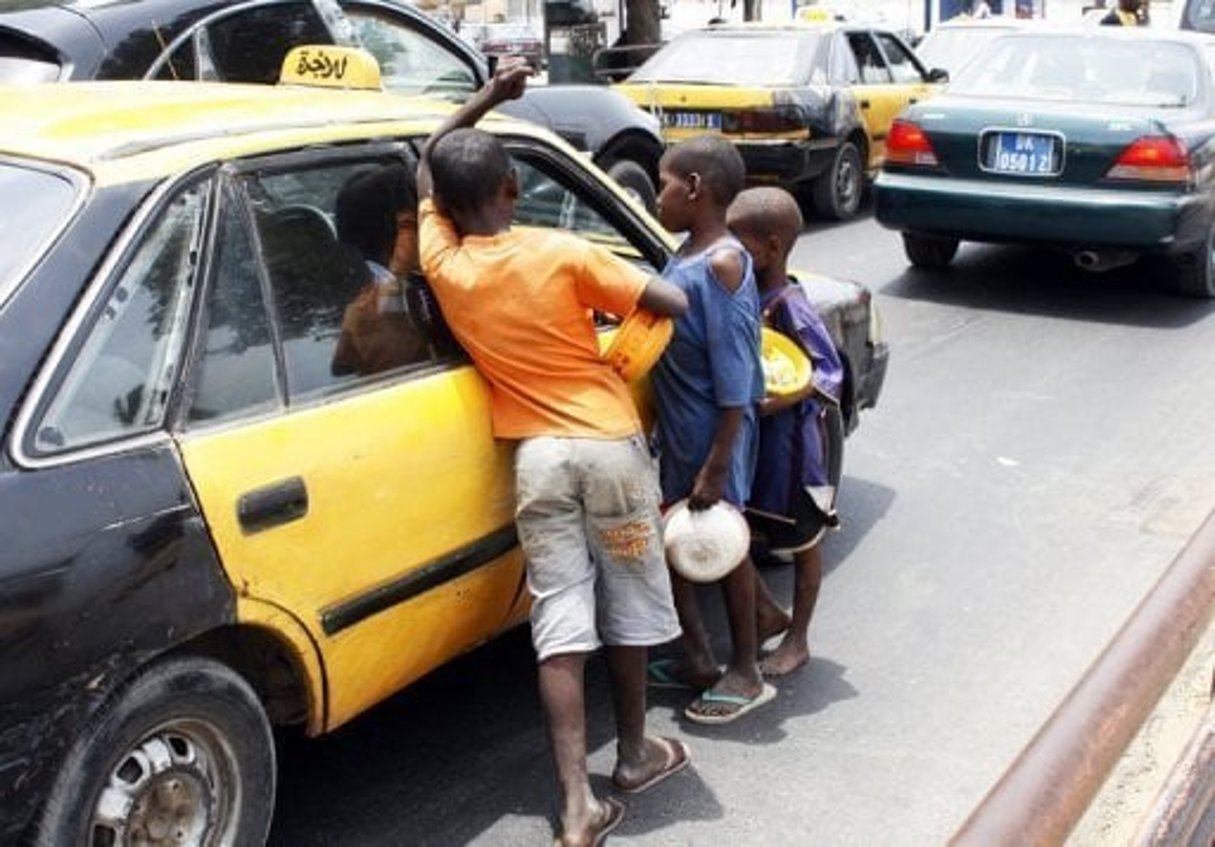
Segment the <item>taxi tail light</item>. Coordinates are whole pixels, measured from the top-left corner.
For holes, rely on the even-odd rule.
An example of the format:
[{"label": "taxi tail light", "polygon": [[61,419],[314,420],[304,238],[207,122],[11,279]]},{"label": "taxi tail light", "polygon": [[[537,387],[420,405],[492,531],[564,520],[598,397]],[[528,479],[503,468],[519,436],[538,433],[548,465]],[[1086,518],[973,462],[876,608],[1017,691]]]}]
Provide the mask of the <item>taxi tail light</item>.
[{"label": "taxi tail light", "polygon": [[940,163],[932,144],[918,124],[907,120],[896,119],[892,123],[887,139],[887,150],[886,163],[914,167],[939,167]]},{"label": "taxi tail light", "polygon": [[1175,183],[1188,183],[1193,176],[1188,152],[1174,136],[1142,136],[1126,147],[1107,173],[1107,177],[1113,179]]},{"label": "taxi tail light", "polygon": [[794,132],[807,129],[807,123],[800,109],[779,106],[772,108],[755,108],[723,113],[722,118],[722,131],[730,133],[773,133]]}]

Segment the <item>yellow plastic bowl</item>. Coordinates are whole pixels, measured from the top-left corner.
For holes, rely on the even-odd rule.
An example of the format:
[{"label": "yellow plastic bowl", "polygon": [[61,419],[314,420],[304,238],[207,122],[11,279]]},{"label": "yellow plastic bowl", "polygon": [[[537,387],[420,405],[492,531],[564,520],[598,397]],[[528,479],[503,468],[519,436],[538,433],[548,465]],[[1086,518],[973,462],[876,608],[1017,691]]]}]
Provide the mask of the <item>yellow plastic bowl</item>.
[{"label": "yellow plastic bowl", "polygon": [[671,319],[640,309],[635,309],[612,334],[607,347],[601,354],[603,359],[609,363],[626,382],[631,382],[645,375],[657,362],[671,338],[674,327]]},{"label": "yellow plastic bowl", "polygon": [[771,395],[786,396],[800,392],[810,385],[813,379],[813,370],[812,363],[797,343],[780,332],[764,327],[761,332],[761,355],[764,374],[766,392]]}]

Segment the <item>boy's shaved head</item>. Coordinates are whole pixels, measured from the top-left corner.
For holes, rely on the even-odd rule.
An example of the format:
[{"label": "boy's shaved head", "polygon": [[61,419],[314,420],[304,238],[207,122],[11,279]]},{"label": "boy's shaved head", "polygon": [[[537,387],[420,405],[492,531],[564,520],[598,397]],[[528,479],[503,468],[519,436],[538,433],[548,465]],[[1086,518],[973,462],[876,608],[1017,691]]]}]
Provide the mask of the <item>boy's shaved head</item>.
[{"label": "boy's shaved head", "polygon": [[788,191],[775,187],[758,187],[742,191],[728,208],[727,223],[731,230],[760,237],[777,234],[786,250],[791,249],[801,232],[803,225],[803,219],[796,201]]},{"label": "boy's shaved head", "polygon": [[473,128],[461,128],[453,131],[441,138],[431,151],[430,162],[434,194],[443,207],[455,217],[474,212],[490,204],[504,181],[511,172],[511,158],[498,138],[487,132]]},{"label": "boy's shaved head", "polygon": [[745,186],[746,168],[741,156],[733,145],[718,135],[706,134],[679,143],[669,149],[665,155],[665,161],[670,170],[684,177],[696,174],[722,207],[728,206]]}]

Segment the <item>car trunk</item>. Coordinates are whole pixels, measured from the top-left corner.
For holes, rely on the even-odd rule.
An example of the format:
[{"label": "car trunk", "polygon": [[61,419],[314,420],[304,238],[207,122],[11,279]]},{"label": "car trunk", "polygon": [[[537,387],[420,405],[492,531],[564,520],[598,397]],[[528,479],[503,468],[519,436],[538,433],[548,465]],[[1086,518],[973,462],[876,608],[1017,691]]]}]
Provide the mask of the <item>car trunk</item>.
[{"label": "car trunk", "polygon": [[625,83],[617,86],[618,90],[659,119],[664,138],[669,142],[680,141],[709,131],[720,132],[738,141],[751,137],[767,139],[805,137],[807,121],[799,108],[792,103],[787,89],[751,86],[697,85],[666,83]]},{"label": "car trunk", "polygon": [[1061,185],[1090,186],[1101,182],[1127,146],[1142,136],[1159,136],[1167,134],[1163,123],[1147,110],[1067,103],[1049,103],[1039,100],[1009,100],[990,104],[961,97],[935,101],[910,117],[924,130],[941,164],[952,177],[1000,182],[1010,181]]}]

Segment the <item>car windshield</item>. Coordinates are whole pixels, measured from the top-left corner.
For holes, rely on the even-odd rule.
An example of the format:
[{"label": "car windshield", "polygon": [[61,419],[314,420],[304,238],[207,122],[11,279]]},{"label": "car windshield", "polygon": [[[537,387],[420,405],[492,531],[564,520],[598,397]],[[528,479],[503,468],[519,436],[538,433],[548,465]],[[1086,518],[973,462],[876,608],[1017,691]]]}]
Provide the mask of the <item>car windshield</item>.
[{"label": "car windshield", "polygon": [[973,27],[943,27],[930,31],[915,49],[925,66],[932,68],[944,68],[954,73],[994,38],[1009,32],[1011,28],[1007,29],[991,26]]},{"label": "car windshield", "polygon": [[80,188],[65,176],[8,162],[0,162],[0,307],[4,304],[20,282],[22,276],[34,263],[49,241],[66,222]]},{"label": "car windshield", "polygon": [[824,33],[787,31],[765,32],[707,32],[687,33],[674,40],[639,67],[629,82],[669,82],[714,85],[756,85],[771,86],[804,84],[820,46],[828,42]]},{"label": "car windshield", "polygon": [[1198,95],[1199,58],[1187,45],[1161,40],[1084,37],[1008,35],[996,40],[985,49],[982,59],[970,63],[957,71],[949,87],[950,93],[986,96],[991,98],[1010,97],[1085,103],[1135,105],[1155,107],[1182,107],[1194,103]]}]

